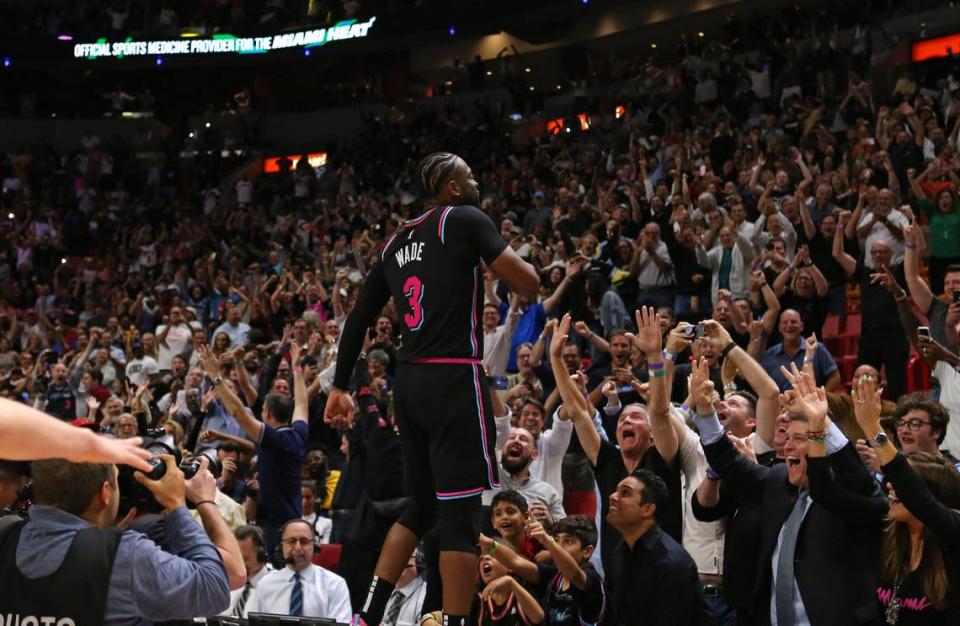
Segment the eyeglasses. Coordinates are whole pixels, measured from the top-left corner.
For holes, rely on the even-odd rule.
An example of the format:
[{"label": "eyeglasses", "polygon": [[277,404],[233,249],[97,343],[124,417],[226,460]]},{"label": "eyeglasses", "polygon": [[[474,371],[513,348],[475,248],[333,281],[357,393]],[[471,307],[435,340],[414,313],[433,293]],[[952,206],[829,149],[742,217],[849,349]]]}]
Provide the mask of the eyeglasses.
[{"label": "eyeglasses", "polygon": [[929,425],[932,423],[918,419],[915,418],[907,420],[896,420],[894,428],[898,430],[906,426],[909,431],[914,432],[918,431],[925,425]]},{"label": "eyeglasses", "polygon": [[282,543],[286,545],[291,547],[295,547],[299,544],[301,546],[309,546],[313,544],[313,540],[310,538],[297,538],[295,537],[282,540]]}]

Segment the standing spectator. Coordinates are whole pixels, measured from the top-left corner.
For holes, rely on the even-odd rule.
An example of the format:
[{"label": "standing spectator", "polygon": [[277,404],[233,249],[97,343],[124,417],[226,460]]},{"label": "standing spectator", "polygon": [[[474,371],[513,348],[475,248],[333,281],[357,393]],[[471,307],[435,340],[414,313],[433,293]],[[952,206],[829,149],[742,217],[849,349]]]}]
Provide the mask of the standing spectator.
[{"label": "standing spectator", "polygon": [[661,240],[660,226],[655,222],[650,222],[644,226],[642,233],[636,244],[636,249],[630,265],[630,278],[638,280],[639,294],[636,306],[672,307],[674,303],[674,288],[676,284],[671,258],[666,243]]},{"label": "standing spectator", "polygon": [[697,262],[702,266],[711,270],[713,274],[711,289],[711,299],[716,302],[719,289],[726,289],[732,292],[735,297],[749,297],[749,268],[754,255],[753,244],[742,237],[736,235],[730,226],[723,226],[718,230],[719,245],[707,252],[702,242],[696,247]]},{"label": "standing spectator", "polygon": [[184,354],[189,346],[193,331],[202,328],[200,324],[196,322],[188,323],[182,316],[182,309],[178,306],[174,306],[170,310],[168,323],[159,325],[156,329],[156,334],[159,345],[159,355],[157,362],[160,370],[167,370],[171,369],[173,357]]},{"label": "standing spectator", "polygon": [[507,475],[501,475],[502,488],[516,491],[526,498],[532,515],[549,525],[566,516],[560,496],[550,484],[533,477],[530,470],[531,464],[539,455],[534,438],[530,432],[523,428],[514,428],[510,432],[500,452],[500,465]]},{"label": "standing spectator", "polygon": [[872,365],[878,369],[882,366],[887,380],[886,388],[891,397],[898,398],[906,389],[905,363],[909,354],[909,344],[901,326],[894,297],[881,283],[878,275],[888,268],[902,290],[906,284],[903,262],[893,265],[893,251],[889,244],[882,240],[875,240],[868,249],[870,264],[863,258],[858,261],[843,251],[839,233],[834,240],[834,256],[849,276],[855,276],[860,285],[861,303],[863,314],[858,355],[858,363]]},{"label": "standing spectator", "polygon": [[227,309],[226,314],[226,321],[216,328],[213,333],[213,337],[217,337],[220,333],[224,333],[229,337],[231,346],[233,348],[243,347],[247,341],[247,336],[251,329],[251,326],[241,320],[242,314],[242,309],[237,305],[228,300],[226,305]]},{"label": "standing spectator", "polygon": [[[762,359],[762,364],[767,373],[777,384],[781,391],[786,390],[790,384],[779,368],[789,367],[792,362],[801,368],[808,364],[812,366],[817,384],[825,386],[829,392],[840,386],[840,373],[835,361],[825,346],[818,342],[805,342],[803,338],[804,323],[799,313],[791,308],[781,312],[778,329],[782,337],[782,342],[768,349]],[[814,349],[809,349],[812,344]]]},{"label": "standing spectator", "polygon": [[302,503],[300,469],[306,456],[308,407],[305,387],[299,359],[299,349],[294,343],[290,348],[294,381],[295,401],[291,402],[289,397],[275,393],[268,394],[264,402],[260,421],[253,417],[230,387],[226,386],[221,375],[219,362],[206,345],[198,348],[203,366],[228,413],[234,418],[248,438],[256,442],[260,490],[257,505],[257,522],[263,528],[269,552],[274,549],[280,539],[280,527],[289,520],[302,517]]},{"label": "standing spectator", "polygon": [[619,623],[640,623],[652,626],[676,625],[705,626],[712,623],[712,617],[704,599],[695,562],[676,540],[662,530],[656,521],[658,509],[670,505],[671,498],[667,485],[660,476],[650,470],[636,469],[619,483],[609,497],[609,509],[606,522],[619,533],[621,540],[612,553],[610,563],[605,569],[611,593],[614,614]]},{"label": "standing spectator", "polygon": [[125,370],[126,377],[132,385],[139,386],[146,381],[150,382],[159,371],[159,367],[157,361],[151,356],[145,354],[145,350],[143,342],[139,339],[134,339],[131,343],[131,351],[132,357],[127,364]]},{"label": "standing spectator", "polygon": [[76,400],[68,381],[68,369],[63,363],[55,362],[51,371],[51,378],[45,394],[43,410],[47,413],[66,421],[71,421],[76,418]]}]

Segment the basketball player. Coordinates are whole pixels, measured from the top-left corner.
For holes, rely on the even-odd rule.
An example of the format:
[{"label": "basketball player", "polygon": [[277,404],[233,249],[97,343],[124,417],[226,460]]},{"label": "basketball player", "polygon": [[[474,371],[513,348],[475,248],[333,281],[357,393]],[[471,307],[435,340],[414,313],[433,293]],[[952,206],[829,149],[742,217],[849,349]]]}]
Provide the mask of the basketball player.
[{"label": "basketball player", "polygon": [[333,388],[326,404],[325,421],[343,428],[351,426],[354,404],[347,389],[366,331],[392,295],[401,321],[402,345],[395,377],[395,410],[404,450],[407,492],[413,500],[386,538],[368,595],[360,613],[361,624],[379,625],[389,598],[420,537],[436,523],[443,588],[444,621],[451,626],[465,626],[475,589],[482,491],[497,487],[494,421],[481,360],[483,340],[480,318],[483,301],[483,262],[514,291],[536,293],[539,281],[536,271],[508,246],[489,217],[476,207],[479,200],[478,186],[468,165],[453,153],[435,153],[425,158],[420,165],[421,186],[431,205],[421,216],[402,225],[386,245],[379,262],[369,274],[342,333]]}]

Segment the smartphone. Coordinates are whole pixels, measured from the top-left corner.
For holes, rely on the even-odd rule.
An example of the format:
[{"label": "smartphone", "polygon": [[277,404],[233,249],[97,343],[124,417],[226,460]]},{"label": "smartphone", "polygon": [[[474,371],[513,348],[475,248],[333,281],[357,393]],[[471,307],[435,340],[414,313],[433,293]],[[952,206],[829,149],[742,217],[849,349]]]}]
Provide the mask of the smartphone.
[{"label": "smartphone", "polygon": [[953,290],[952,295],[952,301],[955,303],[960,303],[960,290]]},{"label": "smartphone", "polygon": [[506,390],[508,387],[508,380],[506,376],[496,376],[494,377],[487,377],[488,385],[492,388],[496,390]]},{"label": "smartphone", "polygon": [[700,339],[704,336],[705,332],[705,327],[703,322],[701,322],[695,325],[695,333],[694,335],[696,340]]},{"label": "smartphone", "polygon": [[707,169],[705,164],[701,164],[699,168],[699,176],[703,177],[706,173]]},{"label": "smartphone", "polygon": [[930,336],[929,328],[925,326],[919,326],[917,329],[917,333],[919,337],[923,337],[929,340]]}]

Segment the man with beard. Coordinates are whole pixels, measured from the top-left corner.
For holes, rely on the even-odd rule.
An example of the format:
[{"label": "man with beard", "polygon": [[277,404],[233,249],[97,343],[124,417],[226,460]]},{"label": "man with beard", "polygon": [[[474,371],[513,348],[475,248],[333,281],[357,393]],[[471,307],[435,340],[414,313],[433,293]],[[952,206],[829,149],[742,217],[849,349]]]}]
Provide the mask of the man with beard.
[{"label": "man with beard", "polygon": [[[500,463],[506,475],[501,474],[501,483],[503,488],[517,491],[527,500],[532,515],[548,525],[566,516],[559,493],[548,483],[531,476],[530,466],[539,455],[533,435],[524,428],[513,428],[501,450]],[[550,515],[547,519],[542,519],[544,511]]]},{"label": "man with beard", "polygon": [[401,436],[408,494],[413,498],[399,521],[389,530],[359,620],[361,624],[379,624],[394,587],[422,535],[436,524],[443,592],[444,623],[448,626],[465,626],[474,596],[482,491],[499,487],[494,464],[495,423],[481,361],[483,336],[480,321],[483,292],[481,260],[516,292],[535,293],[540,277],[507,245],[488,216],[478,209],[479,189],[468,164],[452,153],[435,153],[425,158],[420,167],[420,183],[431,205],[421,216],[403,224],[386,244],[379,262],[371,269],[342,333],[334,382],[325,410],[325,421],[338,427],[351,428],[355,406],[348,389],[365,334],[392,295],[401,321],[402,342],[395,379],[395,410]]}]

